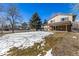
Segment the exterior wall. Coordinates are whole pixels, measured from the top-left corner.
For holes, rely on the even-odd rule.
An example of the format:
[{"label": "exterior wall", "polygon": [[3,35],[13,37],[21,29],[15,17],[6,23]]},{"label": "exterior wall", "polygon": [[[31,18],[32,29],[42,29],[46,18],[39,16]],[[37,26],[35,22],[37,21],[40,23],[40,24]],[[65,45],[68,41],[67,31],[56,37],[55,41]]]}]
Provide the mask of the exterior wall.
[{"label": "exterior wall", "polygon": [[64,21],[69,21],[73,22],[73,15],[58,15],[48,21],[48,24],[57,22],[61,22],[62,21],[61,18],[68,18],[68,19]]}]

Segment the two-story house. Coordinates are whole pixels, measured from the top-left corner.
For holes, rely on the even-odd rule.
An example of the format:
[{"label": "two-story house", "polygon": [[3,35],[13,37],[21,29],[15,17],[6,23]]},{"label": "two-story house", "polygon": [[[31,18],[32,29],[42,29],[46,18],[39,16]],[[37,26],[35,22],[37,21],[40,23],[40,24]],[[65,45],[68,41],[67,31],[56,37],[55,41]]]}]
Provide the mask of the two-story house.
[{"label": "two-story house", "polygon": [[48,21],[48,28],[49,26],[48,30],[52,30],[65,31],[71,31],[72,23],[75,21],[76,15],[70,14],[58,14],[56,15]]}]

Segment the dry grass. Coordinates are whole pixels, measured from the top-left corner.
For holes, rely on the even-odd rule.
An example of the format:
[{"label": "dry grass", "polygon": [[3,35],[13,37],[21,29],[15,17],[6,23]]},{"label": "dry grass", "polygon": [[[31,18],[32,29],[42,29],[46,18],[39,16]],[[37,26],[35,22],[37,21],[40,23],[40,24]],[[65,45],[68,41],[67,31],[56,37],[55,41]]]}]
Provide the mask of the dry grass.
[{"label": "dry grass", "polygon": [[[79,35],[78,37],[79,33],[65,32],[56,32],[55,34],[50,36],[46,37],[46,42],[48,43],[45,43],[49,45],[46,45],[51,47],[53,51],[52,50],[53,55],[58,56],[76,56],[74,55],[78,56],[79,54]],[[73,38],[73,36],[76,36],[76,38]]]},{"label": "dry grass", "polygon": [[[62,41],[65,35],[67,34],[67,32],[65,32],[63,33],[63,32],[55,32],[54,35],[49,35],[49,36],[45,37],[45,41],[46,41],[45,46],[48,46],[53,49],[52,54],[55,55],[56,54],[56,52],[59,52],[59,48],[54,45],[58,44],[58,43],[62,43]],[[55,47],[54,47],[55,46]]]},{"label": "dry grass", "polygon": [[50,49],[48,47],[42,46],[41,45],[42,41],[41,43],[35,43],[34,46],[23,49],[20,49],[15,47],[11,49],[9,49],[11,50],[7,52],[10,53],[7,55],[16,56],[38,56],[36,55],[41,54],[41,56],[42,56],[46,54],[46,50],[47,51]]}]

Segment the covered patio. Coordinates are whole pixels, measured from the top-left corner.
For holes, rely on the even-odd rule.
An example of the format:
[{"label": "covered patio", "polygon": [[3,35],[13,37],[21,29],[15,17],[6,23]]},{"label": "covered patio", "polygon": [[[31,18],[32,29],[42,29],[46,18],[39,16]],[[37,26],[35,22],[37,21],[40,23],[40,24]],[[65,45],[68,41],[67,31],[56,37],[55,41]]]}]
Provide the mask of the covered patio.
[{"label": "covered patio", "polygon": [[62,22],[57,22],[52,24],[52,30],[65,31],[71,31],[71,27],[72,25],[70,21],[64,21]]}]

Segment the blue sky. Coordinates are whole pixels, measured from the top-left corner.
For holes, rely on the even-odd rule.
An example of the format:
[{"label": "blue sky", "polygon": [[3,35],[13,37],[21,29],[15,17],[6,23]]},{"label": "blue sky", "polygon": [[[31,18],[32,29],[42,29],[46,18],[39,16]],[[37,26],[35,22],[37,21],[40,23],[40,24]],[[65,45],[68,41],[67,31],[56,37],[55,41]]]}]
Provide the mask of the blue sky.
[{"label": "blue sky", "polygon": [[[29,20],[36,11],[39,15],[42,21],[45,19],[49,19],[48,18],[53,16],[53,14],[58,13],[71,13],[72,12],[71,5],[72,4],[64,3],[50,3],[52,4],[46,3],[48,4],[44,3],[18,3],[16,4],[19,9],[20,14],[23,16],[24,20],[24,21],[28,22]],[[5,5],[7,5],[6,3]]]}]

